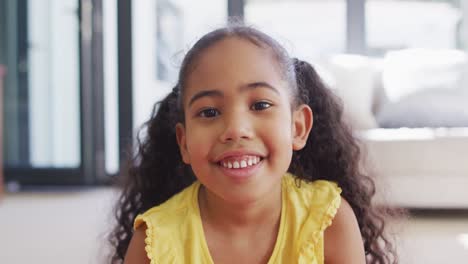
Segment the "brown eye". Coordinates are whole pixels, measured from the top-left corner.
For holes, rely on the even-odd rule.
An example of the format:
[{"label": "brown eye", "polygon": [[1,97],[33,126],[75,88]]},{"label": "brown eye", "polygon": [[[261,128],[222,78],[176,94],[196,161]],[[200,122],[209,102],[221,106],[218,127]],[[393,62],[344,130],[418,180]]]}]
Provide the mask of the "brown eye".
[{"label": "brown eye", "polygon": [[259,102],[257,102],[253,104],[251,108],[253,109],[251,110],[259,111],[264,110],[271,107],[272,105],[271,103],[263,101]]},{"label": "brown eye", "polygon": [[207,118],[211,118],[215,117],[219,115],[219,111],[217,109],[213,108],[207,108],[209,109],[205,109],[201,111],[200,111],[198,115],[201,117]]}]

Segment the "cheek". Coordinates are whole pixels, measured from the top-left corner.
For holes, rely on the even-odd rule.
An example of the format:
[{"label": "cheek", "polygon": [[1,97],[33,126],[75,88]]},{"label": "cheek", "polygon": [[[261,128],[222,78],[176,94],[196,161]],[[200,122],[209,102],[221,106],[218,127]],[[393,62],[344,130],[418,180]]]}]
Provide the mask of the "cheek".
[{"label": "cheek", "polygon": [[213,131],[199,126],[195,126],[187,125],[187,131],[191,131],[187,135],[187,148],[190,154],[196,159],[205,156],[209,151],[212,145]]},{"label": "cheek", "polygon": [[261,130],[264,134],[264,138],[268,138],[269,144],[272,150],[284,151],[285,149],[292,148],[292,133],[291,116],[286,111],[282,111],[281,114],[277,115],[272,119],[267,122],[264,122],[261,126]]},{"label": "cheek", "polygon": [[281,113],[277,118],[276,123],[276,128],[281,135],[285,140],[289,140],[291,139],[292,131],[292,116],[289,110],[290,109],[284,109]]}]

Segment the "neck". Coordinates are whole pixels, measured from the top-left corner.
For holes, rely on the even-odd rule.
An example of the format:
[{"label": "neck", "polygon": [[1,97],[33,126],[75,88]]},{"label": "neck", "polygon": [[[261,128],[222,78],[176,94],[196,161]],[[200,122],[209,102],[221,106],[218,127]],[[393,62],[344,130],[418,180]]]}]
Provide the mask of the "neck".
[{"label": "neck", "polygon": [[278,225],[281,214],[282,197],[281,199],[281,184],[278,185],[275,191],[270,192],[268,195],[258,200],[243,204],[237,204],[225,200],[213,193],[212,193],[203,186],[200,187],[199,198],[200,213],[203,221],[207,222],[211,225],[216,227],[229,233],[236,233],[252,229],[256,229],[260,226],[264,226]]}]

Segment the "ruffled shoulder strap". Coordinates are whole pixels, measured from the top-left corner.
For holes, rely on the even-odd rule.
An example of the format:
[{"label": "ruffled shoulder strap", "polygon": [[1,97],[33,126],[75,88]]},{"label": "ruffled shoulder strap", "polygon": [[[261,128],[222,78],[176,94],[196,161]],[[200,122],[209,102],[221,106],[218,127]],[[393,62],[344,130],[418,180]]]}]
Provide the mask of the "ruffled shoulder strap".
[{"label": "ruffled shoulder strap", "polygon": [[157,236],[155,236],[156,232],[155,233],[153,221],[151,221],[151,218],[147,215],[143,214],[137,216],[134,223],[134,229],[136,229],[142,225],[142,224],[146,224],[146,229],[145,234],[146,232],[145,243],[145,249],[147,256],[150,261],[151,264],[156,264],[155,258],[156,260],[156,258],[154,250],[154,242],[157,238]]},{"label": "ruffled shoulder strap", "polygon": [[341,188],[334,182],[322,180],[318,180],[313,183],[314,189],[312,204],[311,210],[317,210],[318,214],[314,214],[314,218],[317,220],[320,225],[319,231],[324,231],[327,227],[331,225],[333,219],[336,214],[339,207],[341,203]]},{"label": "ruffled shoulder strap", "polygon": [[181,231],[186,224],[187,218],[190,212],[190,200],[193,195],[193,189],[197,187],[197,184],[193,184],[161,205],[152,208],[142,214],[138,215],[135,219],[133,228],[136,229],[144,224],[146,225],[145,251],[151,264],[162,263],[180,263],[178,255],[175,253],[181,250],[180,245],[176,241],[180,240],[179,237]]},{"label": "ruffled shoulder strap", "polygon": [[333,219],[341,203],[341,188],[334,182],[323,180],[318,180],[311,183],[296,179],[289,183],[293,186],[296,191],[296,195],[300,197],[300,200],[303,204],[300,210],[304,210],[305,219],[299,234],[298,253],[299,259],[299,263],[323,263],[323,240],[324,230],[331,225]]}]

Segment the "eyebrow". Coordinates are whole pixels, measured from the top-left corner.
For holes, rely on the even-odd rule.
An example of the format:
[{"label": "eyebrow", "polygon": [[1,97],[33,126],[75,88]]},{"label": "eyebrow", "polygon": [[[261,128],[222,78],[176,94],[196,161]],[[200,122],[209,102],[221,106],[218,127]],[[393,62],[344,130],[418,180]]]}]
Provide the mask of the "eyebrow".
[{"label": "eyebrow", "polygon": [[[189,107],[197,100],[204,97],[222,97],[224,96],[223,92],[222,92],[218,90],[203,90],[193,95],[189,102]],[[271,90],[277,94],[280,95],[279,90],[266,82],[256,82],[252,83],[249,83],[240,87],[240,92],[243,92],[247,90],[252,90],[261,87],[263,87]]]}]

